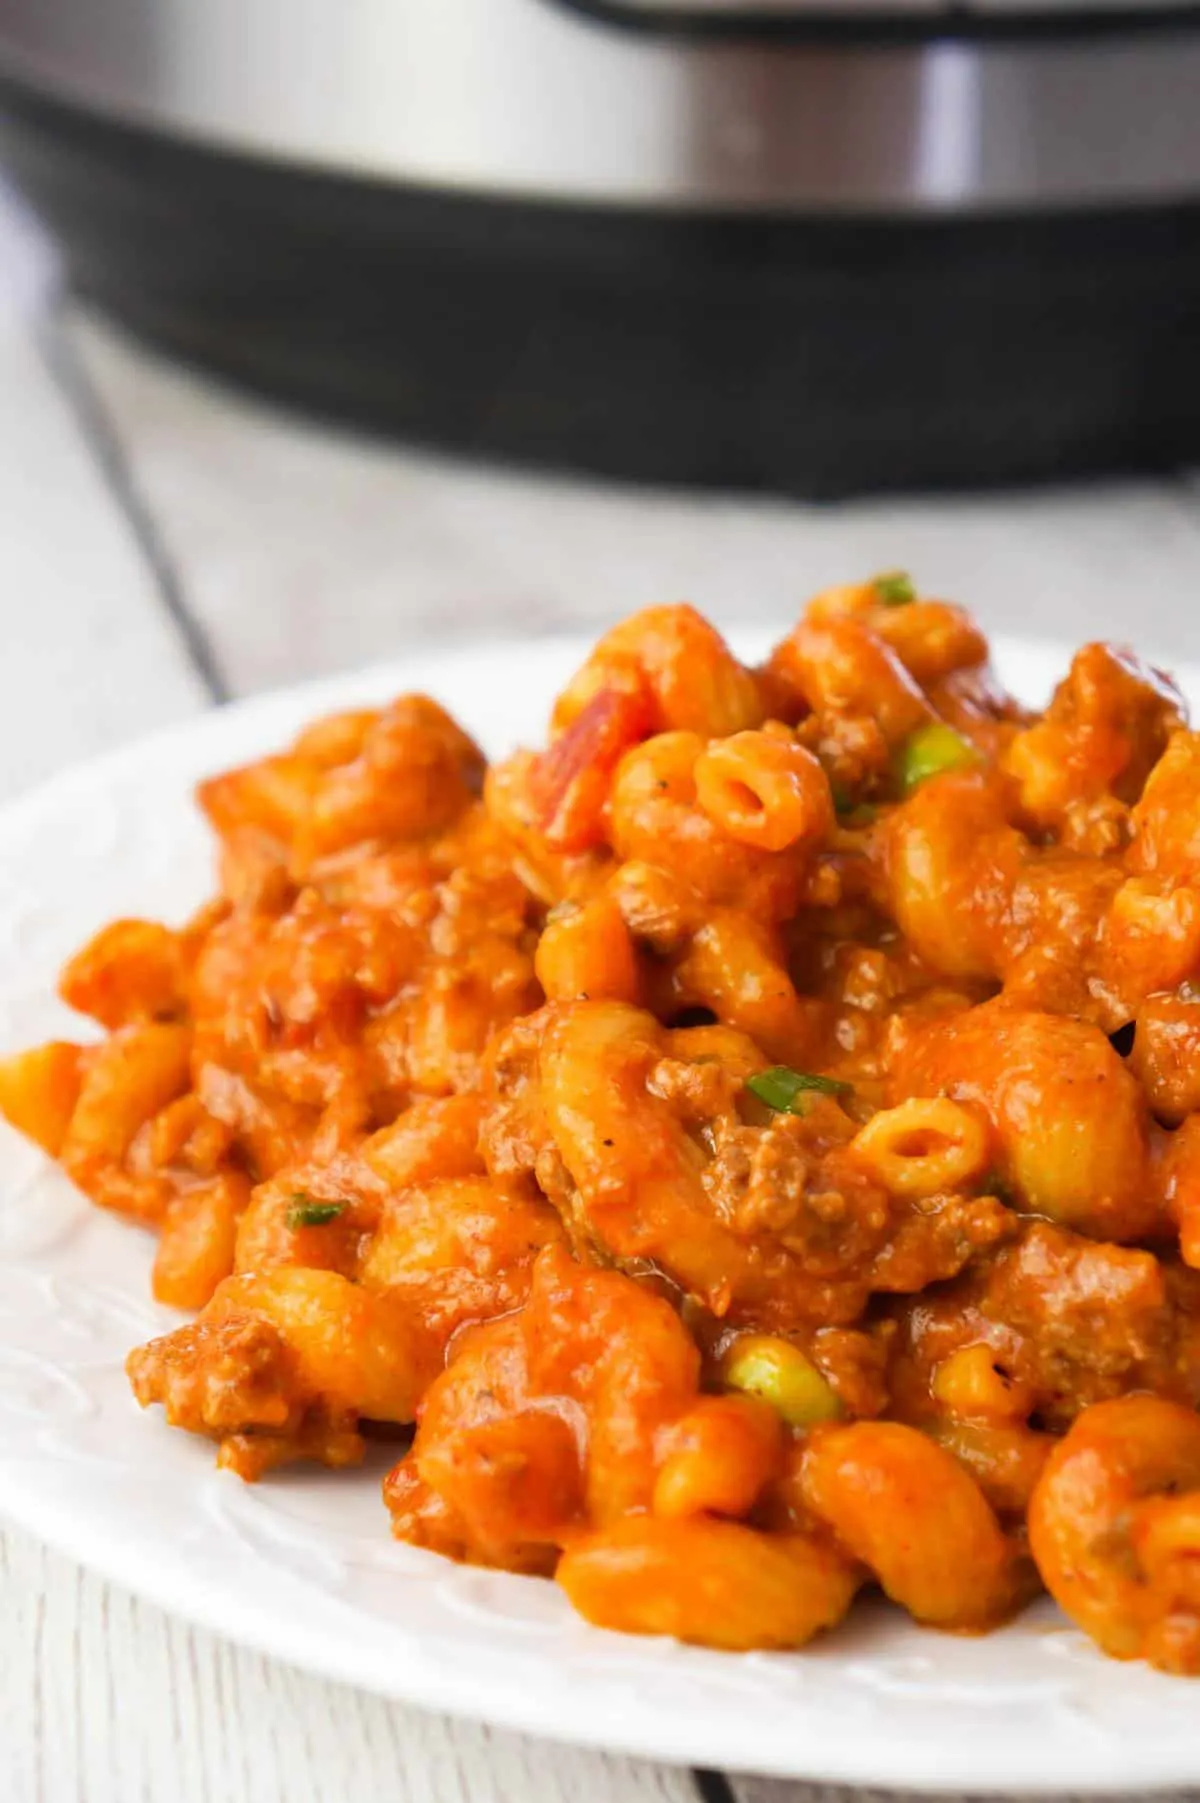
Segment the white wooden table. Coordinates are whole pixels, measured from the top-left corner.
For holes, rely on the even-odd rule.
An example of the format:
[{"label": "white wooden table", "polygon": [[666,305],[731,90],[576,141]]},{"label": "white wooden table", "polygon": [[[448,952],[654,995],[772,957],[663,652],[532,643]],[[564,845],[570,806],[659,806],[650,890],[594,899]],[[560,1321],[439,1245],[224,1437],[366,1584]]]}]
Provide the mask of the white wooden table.
[{"label": "white wooden table", "polygon": [[[37,243],[0,198],[0,802],[62,766],[230,696],[386,656],[436,638],[596,627],[648,601],[688,596],[720,620],[788,618],[808,590],[882,567],[907,566],[930,588],[972,603],[988,628],[1063,637],[1130,636],[1167,657],[1200,657],[1200,486],[1187,479],[1001,497],[809,508],[781,502],[646,495],[486,470],[342,437],[251,404],[147,356],[95,321],[52,304]],[[312,1679],[184,1626],[42,1549],[24,1533],[0,1531],[0,1803],[394,1803],[820,1803],[814,1789],[674,1771],[456,1724]]]}]

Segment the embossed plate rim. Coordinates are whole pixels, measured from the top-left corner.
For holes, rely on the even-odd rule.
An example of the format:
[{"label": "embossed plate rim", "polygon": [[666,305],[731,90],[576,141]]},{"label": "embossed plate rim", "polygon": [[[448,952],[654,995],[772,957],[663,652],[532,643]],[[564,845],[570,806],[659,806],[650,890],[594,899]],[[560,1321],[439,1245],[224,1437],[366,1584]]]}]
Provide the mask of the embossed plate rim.
[{"label": "embossed plate rim", "polygon": [[[580,1622],[553,1588],[533,1579],[468,1571],[389,1541],[373,1474],[284,1476],[251,1490],[212,1468],[211,1449],[136,1411],[119,1371],[127,1346],[172,1318],[147,1300],[148,1243],[133,1230],[86,1207],[49,1163],[4,1128],[0,1133],[0,1511],[47,1542],[180,1617],[321,1675],[435,1709],[609,1751],[815,1781],[962,1792],[1112,1791],[1186,1786],[1200,1780],[1193,1722],[1196,1694],[1183,1682],[1105,1661],[1044,1604],[1010,1629],[980,1641],[948,1640],[875,1610],[805,1654],[739,1657],[601,1633]],[[427,654],[265,695],[206,714],[63,775],[0,811],[0,1043],[61,1031],[67,1018],[49,994],[58,959],[112,910],[140,905],[180,915],[201,896],[207,861],[199,816],[178,805],[197,776],[265,750],[314,713],[422,686],[448,704],[493,752],[539,718],[587,642],[565,638]],[[1054,645],[1001,641],[996,661],[1017,691],[1037,699],[1069,655]],[[758,655],[764,639],[733,635],[744,655]],[[1200,699],[1200,670],[1190,670],[1184,684]]]}]

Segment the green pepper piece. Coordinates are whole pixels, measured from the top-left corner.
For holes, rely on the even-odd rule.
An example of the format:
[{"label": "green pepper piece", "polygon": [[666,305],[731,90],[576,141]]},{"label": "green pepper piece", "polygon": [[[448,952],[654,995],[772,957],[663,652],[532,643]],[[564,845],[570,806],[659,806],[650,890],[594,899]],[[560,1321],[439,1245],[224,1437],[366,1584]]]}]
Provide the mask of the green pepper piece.
[{"label": "green pepper piece", "polygon": [[803,1429],[840,1417],[843,1408],[835,1392],[808,1357],[788,1340],[772,1335],[746,1334],[736,1340],[722,1359],[721,1374],[727,1388],[758,1397],[770,1404],[790,1426]]},{"label": "green pepper piece", "polygon": [[932,722],[915,730],[901,745],[896,761],[897,781],[902,794],[906,797],[925,781],[941,773],[978,764],[982,761],[980,754],[973,745],[953,728],[943,722]]},{"label": "green pepper piece", "polygon": [[878,599],[881,604],[891,607],[903,606],[911,603],[917,599],[917,593],[911,577],[904,571],[898,570],[880,574],[873,578],[873,585]]}]

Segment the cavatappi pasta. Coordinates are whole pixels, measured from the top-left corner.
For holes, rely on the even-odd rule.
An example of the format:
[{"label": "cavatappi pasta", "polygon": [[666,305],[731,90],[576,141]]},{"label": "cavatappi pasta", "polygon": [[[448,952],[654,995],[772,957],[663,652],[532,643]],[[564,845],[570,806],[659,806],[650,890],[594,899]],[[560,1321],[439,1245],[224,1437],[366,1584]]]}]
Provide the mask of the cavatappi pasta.
[{"label": "cavatappi pasta", "polygon": [[1009,1618],[1044,1586],[1107,1653],[1200,1675],[1200,741],[1170,680],[1104,644],[1081,650],[1043,713],[1030,715],[999,689],[972,621],[895,574],[818,596],[760,669],[747,669],[690,607],[654,607],[605,636],[556,702],[546,742],[491,767],[439,705],[418,695],[318,722],[281,753],[205,783],[199,797],[218,840],[218,894],[181,928],[128,919],[108,926],[66,966],[61,994],[103,1031],[83,1045],[55,1043],[0,1060],[0,1108],[99,1205],[155,1231],[154,1295],[195,1317],[129,1356],[136,1399],[216,1443],[219,1463],[249,1480],[290,1459],[355,1465],[368,1435],[411,1435],[383,1488],[396,1535],[454,1558],[554,1578],[591,1621],[731,1649],[796,1646],[837,1623],[868,1584],[933,1628],[978,1631]]}]

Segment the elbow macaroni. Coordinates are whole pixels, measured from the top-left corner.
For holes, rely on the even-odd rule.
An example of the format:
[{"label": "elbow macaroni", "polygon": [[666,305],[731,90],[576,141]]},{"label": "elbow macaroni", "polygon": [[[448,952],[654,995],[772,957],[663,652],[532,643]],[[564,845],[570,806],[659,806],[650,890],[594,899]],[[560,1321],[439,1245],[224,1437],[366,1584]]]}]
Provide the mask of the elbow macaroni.
[{"label": "elbow macaroni", "polygon": [[969,1188],[981,1178],[989,1161],[989,1134],[986,1122],[968,1108],[946,1099],[913,1097],[875,1114],[856,1136],[852,1144],[859,1157],[891,1193],[904,1197],[922,1198]]},{"label": "elbow macaroni", "polygon": [[551,1577],[592,1622],[733,1649],[797,1647],[839,1621],[869,1578],[917,1620],[952,1630],[988,1628],[1044,1584],[1104,1648],[1200,1674],[1200,791],[1200,743],[1171,684],[1124,652],[1085,646],[1042,715],[1029,716],[999,691],[975,624],[898,573],[820,595],[760,668],[747,668],[692,607],[654,606],[607,632],[556,702],[545,743],[490,766],[448,713],[421,695],[315,722],[279,753],[203,783],[199,797],[218,841],[219,893],[182,928],[128,918],[104,928],[63,970],[61,994],[102,1036],[0,1057],[0,1110],[101,1206],[157,1231],[153,1294],[196,1318],[130,1354],[133,1391],[251,1480],[290,1460],[353,1465],[373,1424],[417,1424],[384,1489],[394,1532],[451,1557]]}]

